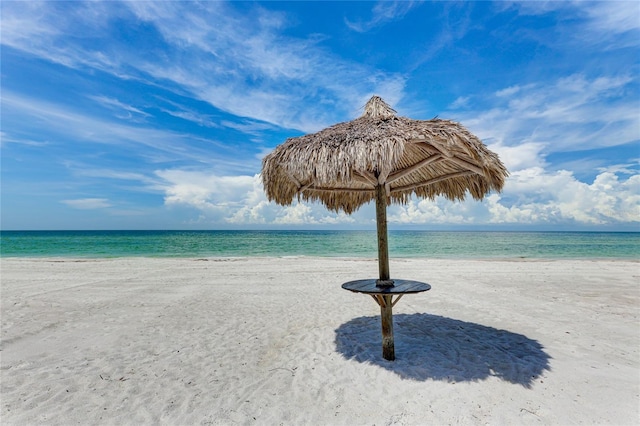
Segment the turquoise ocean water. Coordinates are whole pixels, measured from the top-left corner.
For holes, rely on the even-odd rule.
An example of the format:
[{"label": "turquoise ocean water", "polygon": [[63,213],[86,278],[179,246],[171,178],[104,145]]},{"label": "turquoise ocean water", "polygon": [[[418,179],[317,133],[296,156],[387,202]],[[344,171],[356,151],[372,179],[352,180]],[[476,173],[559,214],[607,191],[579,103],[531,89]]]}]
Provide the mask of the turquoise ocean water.
[{"label": "turquoise ocean water", "polygon": [[[377,241],[375,231],[2,231],[0,235],[0,256],[5,257],[81,257],[98,258],[143,256],[148,257],[222,257],[277,256],[366,257],[377,257]],[[451,232],[417,231],[389,231],[389,250],[391,258],[413,257],[458,258],[605,258],[640,259],[640,233],[628,232],[613,233],[601,232]]]}]

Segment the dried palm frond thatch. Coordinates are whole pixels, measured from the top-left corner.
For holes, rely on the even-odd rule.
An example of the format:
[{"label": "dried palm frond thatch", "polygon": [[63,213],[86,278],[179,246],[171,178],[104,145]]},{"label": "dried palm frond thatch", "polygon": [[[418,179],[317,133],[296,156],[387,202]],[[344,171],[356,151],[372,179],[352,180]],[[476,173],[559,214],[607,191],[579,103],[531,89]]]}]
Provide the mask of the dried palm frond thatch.
[{"label": "dried palm frond thatch", "polygon": [[319,201],[331,210],[351,213],[364,204],[375,199],[377,186],[382,186],[386,194],[386,204],[407,202],[413,196],[432,199],[440,195],[452,200],[463,200],[467,192],[474,198],[479,200],[492,190],[501,190],[508,172],[495,153],[491,152],[480,140],[461,125],[452,121],[439,119],[415,120],[396,115],[394,110],[379,97],[375,96],[366,103],[364,114],[355,120],[337,124],[316,133],[288,139],[263,159],[262,179],[268,199],[283,205],[291,204],[295,198],[305,201]]}]

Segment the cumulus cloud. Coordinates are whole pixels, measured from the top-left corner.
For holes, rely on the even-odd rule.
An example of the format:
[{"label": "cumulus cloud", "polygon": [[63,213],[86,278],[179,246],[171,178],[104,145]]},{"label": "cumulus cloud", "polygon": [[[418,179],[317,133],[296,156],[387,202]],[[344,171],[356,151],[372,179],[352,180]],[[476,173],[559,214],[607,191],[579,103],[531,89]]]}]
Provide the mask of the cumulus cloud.
[{"label": "cumulus cloud", "polygon": [[181,170],[161,170],[156,172],[156,176],[162,181],[154,185],[154,189],[163,191],[165,206],[188,206],[200,212],[200,222],[216,222],[237,225],[321,225],[354,223],[356,219],[343,213],[329,212],[320,205],[295,202],[289,206],[281,206],[268,202],[264,192],[260,175],[248,176],[218,176],[209,172]]},{"label": "cumulus cloud", "polygon": [[569,224],[574,225],[613,225],[621,223],[640,223],[640,175],[636,174],[626,176],[609,171],[602,172],[590,184],[579,181],[568,171],[547,172],[542,167],[531,167],[514,172],[507,181],[502,194],[492,193],[481,202],[470,200],[458,203],[439,198],[433,201],[427,200],[413,200],[405,206],[397,206],[390,209],[389,219],[390,223],[407,224],[499,224],[544,225]]},{"label": "cumulus cloud", "polygon": [[[434,200],[412,199],[408,204],[389,206],[388,219],[390,224],[463,225],[496,224],[543,225],[569,224],[574,225],[606,225],[640,222],[640,176],[627,168],[623,167],[602,171],[591,184],[578,181],[571,172],[565,170],[550,172],[541,167],[533,166],[513,172],[506,184],[502,193],[488,195],[482,203],[470,199],[455,203],[442,198]],[[375,210],[370,206],[365,206],[353,215],[329,212],[322,205],[295,202],[290,206],[281,206],[268,202],[262,188],[260,176],[218,176],[208,173],[191,171],[165,170],[156,173],[164,182],[161,186],[165,194],[165,204],[188,206],[200,212],[209,221],[237,225],[292,225],[299,226],[346,225],[375,226]]]},{"label": "cumulus cloud", "polygon": [[443,198],[438,197],[434,200],[424,199],[413,199],[406,205],[389,207],[387,217],[389,223],[406,225],[411,224],[460,224],[471,223],[478,218],[470,214],[473,207],[468,201],[453,203]]},{"label": "cumulus cloud", "polygon": [[515,199],[507,209],[499,205],[500,197],[494,194],[489,202],[493,223],[507,222],[514,223],[520,222],[529,223],[554,223],[571,222],[583,224],[602,225],[629,222],[640,222],[640,175],[635,174],[625,179],[616,174],[607,171],[598,175],[591,184],[581,182],[575,178],[571,172],[563,170],[551,173],[547,172],[540,168],[531,168],[513,174],[507,183],[504,194]]},{"label": "cumulus cloud", "polygon": [[516,146],[506,146],[502,143],[490,144],[488,148],[499,155],[499,157],[508,170],[512,172],[533,167],[542,167],[545,163],[543,151],[547,144],[532,142],[526,142]]},{"label": "cumulus cloud", "polygon": [[178,205],[182,204],[191,206],[203,211],[224,216],[231,210],[238,209],[252,201],[257,177],[245,176],[218,176],[198,171],[172,170],[160,170],[155,174],[165,182],[158,185],[165,193],[164,201],[166,205]]},{"label": "cumulus cloud", "polygon": [[312,216],[312,210],[310,206],[306,204],[300,203],[285,208],[283,214],[279,215],[275,220],[274,223],[279,224],[291,224],[295,225],[310,224],[317,224],[317,220]]}]

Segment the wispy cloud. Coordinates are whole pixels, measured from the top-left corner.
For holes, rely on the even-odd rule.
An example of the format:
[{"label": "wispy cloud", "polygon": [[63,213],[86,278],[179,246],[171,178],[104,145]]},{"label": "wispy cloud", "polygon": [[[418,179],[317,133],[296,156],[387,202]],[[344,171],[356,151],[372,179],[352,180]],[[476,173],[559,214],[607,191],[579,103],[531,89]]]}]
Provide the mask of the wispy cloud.
[{"label": "wispy cloud", "polygon": [[[640,4],[635,1],[602,1],[589,4],[584,4],[584,2],[574,2],[578,7],[582,8],[589,18],[587,27],[593,31],[609,34],[621,34],[633,31],[640,31]],[[640,44],[640,41],[636,40],[636,44]]]},{"label": "wispy cloud", "polygon": [[[581,74],[575,74],[549,82],[542,82],[505,88],[495,93],[489,101],[491,107],[485,111],[480,109],[450,112],[487,142],[503,146],[544,146],[544,153],[582,150],[627,144],[639,138],[640,118],[637,113],[637,105],[627,95],[637,84],[637,80],[627,74],[589,78]],[[474,97],[467,105],[485,106],[484,101]],[[522,154],[531,155],[530,150],[523,150]]]},{"label": "wispy cloud", "polygon": [[469,102],[470,98],[469,96],[462,96],[460,97],[459,97],[453,102],[449,105],[449,109],[452,109],[465,108],[469,106]]},{"label": "wispy cloud", "polygon": [[103,38],[108,35],[107,27],[111,19],[124,17],[123,10],[114,2],[81,2],[15,1],[17,2],[2,2],[2,45],[22,51],[39,58],[75,69],[86,67],[113,73],[122,77],[128,77],[122,65],[130,59],[119,55],[112,55],[107,51],[113,47],[108,45],[103,49],[96,49],[85,44],[86,34],[92,34],[92,40]]},{"label": "wispy cloud", "polygon": [[113,111],[114,111],[116,117],[120,119],[124,119],[132,121],[142,121],[145,117],[149,117],[150,115],[140,109],[122,102],[117,99],[111,97],[100,95],[89,95],[88,98],[93,100],[104,107]]},{"label": "wispy cloud", "polygon": [[265,123],[257,122],[250,120],[244,120],[240,122],[236,122],[224,120],[220,124],[228,128],[235,129],[244,133],[248,134],[257,135],[261,135],[263,131],[275,128],[273,126]]},{"label": "wispy cloud", "polygon": [[638,2],[627,0],[606,0],[602,1],[586,2],[578,0],[560,2],[550,1],[539,1],[507,2],[501,3],[507,8],[516,8],[521,14],[530,15],[540,15],[561,10],[571,10],[576,11],[583,15],[582,18],[586,17],[587,21],[586,29],[607,33],[612,33],[619,34],[634,30],[640,30],[640,22],[637,15],[640,14],[640,6]]},{"label": "wispy cloud", "polygon": [[82,198],[84,199],[62,200],[62,204],[63,203],[73,208],[78,209],[84,210],[101,209],[111,207],[112,205],[107,199],[101,198]]},{"label": "wispy cloud", "polygon": [[12,143],[29,146],[38,147],[43,147],[49,144],[49,142],[43,141],[34,140],[29,138],[25,138],[15,137],[5,132],[0,131],[0,144],[4,145]]},{"label": "wispy cloud", "polygon": [[579,19],[564,20],[563,25],[559,27],[563,39],[571,43],[588,44],[599,46],[605,49],[616,49],[640,45],[640,2],[620,0],[616,1],[574,1],[530,1],[503,3],[503,8],[516,8],[521,15],[543,15],[558,12],[565,12],[564,16],[570,14]]},{"label": "wispy cloud", "polygon": [[[221,170],[229,170],[238,165],[237,152],[231,147],[211,139],[199,140],[196,136],[145,126],[127,125],[72,110],[67,107],[52,103],[22,96],[5,90],[2,97],[3,108],[12,117],[17,117],[21,120],[37,120],[50,132],[85,144],[94,143],[126,147],[130,148],[130,154],[145,160],[146,163],[186,161],[202,164],[219,166]],[[212,151],[206,145],[216,146],[218,155],[212,157]],[[75,157],[80,150],[71,146]],[[246,163],[241,169],[246,170]]]},{"label": "wispy cloud", "polygon": [[162,103],[169,105],[172,108],[166,107],[160,109],[165,113],[197,124],[201,126],[214,128],[219,126],[214,117],[177,103],[167,99],[161,99]]},{"label": "wispy cloud", "polygon": [[363,33],[385,24],[402,18],[412,9],[421,3],[421,1],[398,0],[392,1],[385,0],[376,2],[372,9],[370,19],[366,20],[351,20],[345,17],[345,24],[354,31]]},{"label": "wispy cloud", "polygon": [[69,161],[64,164],[69,168],[75,177],[104,179],[112,181],[115,180],[135,182],[143,184],[148,188],[158,187],[160,180],[152,174],[148,174],[137,172],[98,168],[73,161]]},{"label": "wispy cloud", "polygon": [[[239,14],[231,4],[217,2],[191,3],[176,2],[78,3],[35,2],[29,6],[3,4],[3,44],[41,58],[75,68],[87,67],[109,73],[118,77],[145,80],[148,76],[173,83],[177,91],[184,91],[228,113],[274,124],[282,127],[310,131],[317,130],[357,110],[371,93],[390,87],[398,97],[404,86],[404,76],[373,69],[363,64],[334,56],[319,44],[318,38],[295,38],[282,35],[281,29],[288,24],[285,15],[255,7],[248,13]],[[116,19],[130,20],[129,25],[144,23],[160,34],[166,44],[161,56],[155,56],[132,40],[125,44],[103,37],[104,47],[99,50],[67,36],[78,32],[74,25],[89,28],[95,24],[99,29],[91,34],[100,39],[103,34],[100,29],[116,24]],[[379,14],[386,15],[381,10],[391,6],[381,5]],[[399,2],[398,11],[408,7]],[[117,48],[118,54],[108,53]]]}]

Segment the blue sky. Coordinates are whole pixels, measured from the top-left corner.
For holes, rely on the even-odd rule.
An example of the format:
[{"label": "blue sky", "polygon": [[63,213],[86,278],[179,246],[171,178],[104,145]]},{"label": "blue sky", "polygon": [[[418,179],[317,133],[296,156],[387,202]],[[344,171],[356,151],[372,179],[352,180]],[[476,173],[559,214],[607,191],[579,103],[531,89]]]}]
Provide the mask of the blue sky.
[{"label": "blue sky", "polygon": [[499,155],[511,173],[501,194],[492,193],[482,201],[411,200],[407,205],[388,208],[389,228],[470,229],[640,230],[640,2],[390,2],[67,2],[1,2],[1,210],[1,229],[188,229],[375,228],[374,206],[366,205],[351,216],[329,212],[318,204],[275,205],[266,201],[259,175],[263,156],[286,139],[358,117],[368,97],[380,95],[402,115],[416,119],[445,118],[461,122]]}]

